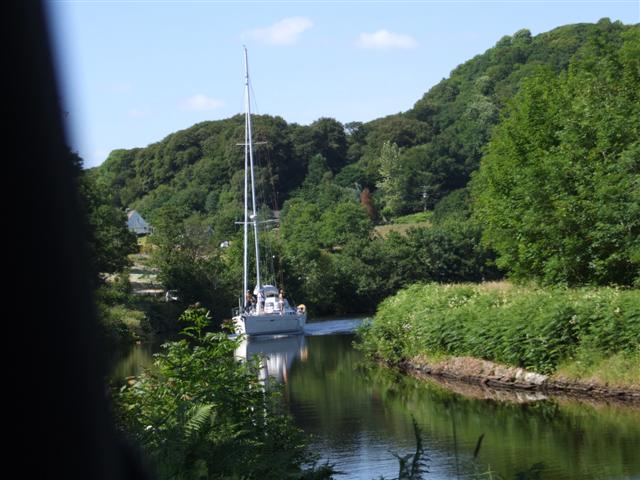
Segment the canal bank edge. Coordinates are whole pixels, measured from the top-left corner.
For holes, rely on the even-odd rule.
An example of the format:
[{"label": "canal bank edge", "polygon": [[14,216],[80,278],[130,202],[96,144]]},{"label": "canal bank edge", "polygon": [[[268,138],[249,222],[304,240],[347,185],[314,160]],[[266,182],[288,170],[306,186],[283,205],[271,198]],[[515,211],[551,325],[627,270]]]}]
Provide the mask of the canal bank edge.
[{"label": "canal bank edge", "polygon": [[[571,380],[555,376],[549,376],[533,372],[529,372],[522,368],[512,367],[489,361],[470,357],[450,357],[435,361],[422,356],[417,356],[409,360],[401,362],[395,366],[405,373],[420,378],[434,377],[453,380],[501,390],[507,389],[517,391],[540,392],[547,394],[554,394],[578,396],[599,399],[613,399],[627,403],[640,404],[640,389],[628,388],[617,388],[590,382],[583,382]],[[390,366],[390,363],[383,362]]]}]

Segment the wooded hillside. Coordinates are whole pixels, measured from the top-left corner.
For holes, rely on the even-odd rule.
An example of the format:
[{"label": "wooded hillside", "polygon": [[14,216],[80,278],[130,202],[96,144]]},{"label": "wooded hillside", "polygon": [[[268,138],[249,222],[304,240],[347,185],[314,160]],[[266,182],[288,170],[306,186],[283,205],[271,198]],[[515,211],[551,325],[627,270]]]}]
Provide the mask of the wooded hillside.
[{"label": "wooded hillside", "polygon": [[[638,285],[640,281],[639,156],[640,26],[602,20],[597,23],[564,26],[533,37],[526,29],[500,39],[494,47],[463,64],[425,94],[411,110],[365,123],[322,118],[307,126],[291,124],[280,118],[257,114],[253,121],[256,146],[258,194],[269,208],[281,211],[281,229],[263,234],[265,266],[295,299],[307,301],[317,313],[358,312],[374,309],[380,300],[415,282],[479,282],[504,275],[556,284]],[[100,168],[92,172],[98,184],[113,192],[116,205],[137,208],[156,228],[157,263],[164,286],[182,291],[185,301],[217,302],[223,312],[232,305],[240,275],[241,258],[238,222],[242,216],[243,172],[244,117],[239,115],[223,120],[200,123],[145,148],[114,151]],[[373,226],[385,222],[385,235],[378,235]],[[217,248],[222,240],[230,240],[231,249]],[[393,222],[413,225],[394,229]]]},{"label": "wooded hillside", "polygon": [[[567,69],[571,60],[595,49],[613,50],[622,43],[622,32],[636,27],[604,19],[596,24],[582,24],[563,26],[534,37],[525,29],[500,39],[495,46],[454,69],[449,77],[430,89],[409,111],[364,123],[352,122],[344,125],[330,118],[322,118],[307,126],[287,123],[283,118],[264,115],[254,117],[255,139],[268,142],[256,148],[267,166],[258,174],[269,204],[281,205],[304,180],[312,157],[318,154],[323,155],[339,186],[368,188],[373,192],[380,179],[380,153],[384,142],[394,143],[401,149],[397,185],[401,198],[392,214],[405,214],[423,209],[423,189],[427,189],[427,207],[431,208],[446,194],[467,184],[471,172],[476,170],[493,126],[498,122],[501,112],[520,87],[522,80],[534,74],[542,66],[557,74]],[[243,141],[243,117],[238,115],[228,119],[199,123],[144,148],[114,151],[98,170],[100,178],[116,193],[116,202],[123,207],[134,207],[153,219],[153,212],[163,205],[170,204],[216,218],[217,229],[233,229],[241,195],[243,152],[236,144]],[[382,206],[386,200],[379,194],[375,200]]]}]

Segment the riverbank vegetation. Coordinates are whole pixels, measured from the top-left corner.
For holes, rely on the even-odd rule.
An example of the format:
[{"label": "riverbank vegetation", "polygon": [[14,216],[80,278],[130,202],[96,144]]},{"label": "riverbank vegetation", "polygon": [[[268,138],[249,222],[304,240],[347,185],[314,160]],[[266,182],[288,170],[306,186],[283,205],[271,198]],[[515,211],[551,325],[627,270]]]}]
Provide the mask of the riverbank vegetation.
[{"label": "riverbank vegetation", "polygon": [[414,285],[385,300],[379,307],[374,321],[362,330],[359,347],[371,357],[397,364],[420,355],[441,356],[469,356],[481,358],[546,374],[562,374],[571,378],[618,386],[640,388],[640,291],[611,288],[591,288],[569,289],[564,287],[544,288],[515,286],[503,282],[494,284]]},{"label": "riverbank vegetation", "polygon": [[126,213],[114,201],[114,195],[95,172],[82,170],[82,159],[69,151],[69,157],[74,167],[83,227],[89,262],[88,267],[101,339],[109,353],[139,341],[149,340],[155,333],[174,329],[181,310],[181,305],[165,302],[163,298],[151,295],[138,295],[133,292],[130,278],[132,258],[138,256],[139,250],[147,250],[151,248],[145,239],[137,239],[135,234],[128,230]]},{"label": "riverbank vegetation", "polygon": [[178,302],[167,302],[163,296],[136,294],[131,287],[129,268],[123,271],[110,277],[107,281],[102,282],[96,289],[94,295],[101,333],[108,351],[112,351],[127,348],[134,342],[147,342],[153,339],[155,335],[176,332],[176,321],[183,309],[182,304]]},{"label": "riverbank vegetation", "polygon": [[306,447],[304,436],[285,413],[277,391],[266,386],[259,378],[259,363],[251,358],[242,363],[233,355],[241,339],[231,339],[226,332],[213,333],[204,331],[211,319],[206,309],[194,306],[183,313],[185,339],[166,344],[162,353],[155,356],[154,366],[114,393],[115,409],[119,426],[145,453],[160,479],[220,478],[277,479],[287,478],[310,479],[330,478],[333,470],[328,466],[314,466],[314,457]]},{"label": "riverbank vegetation", "polygon": [[382,303],[370,328],[362,333],[362,348],[371,355],[395,364],[420,354],[470,356],[580,380],[637,388],[640,384],[640,200],[640,30],[633,29],[606,43],[589,43],[560,76],[543,67],[521,82],[520,89],[504,110],[501,122],[494,128],[478,171],[473,174],[469,189],[471,193],[471,219],[482,225],[482,245],[496,252],[496,262],[511,278],[522,283],[537,282],[545,287],[513,287],[495,290],[482,285],[414,285]]},{"label": "riverbank vegetation", "polygon": [[131,294],[131,286],[128,278],[128,274],[125,270],[122,274],[117,275],[109,282],[98,287],[95,293],[95,302],[100,323],[101,335],[105,341],[110,351],[120,346],[146,339],[151,332],[150,325],[144,311],[134,307],[134,299]]}]

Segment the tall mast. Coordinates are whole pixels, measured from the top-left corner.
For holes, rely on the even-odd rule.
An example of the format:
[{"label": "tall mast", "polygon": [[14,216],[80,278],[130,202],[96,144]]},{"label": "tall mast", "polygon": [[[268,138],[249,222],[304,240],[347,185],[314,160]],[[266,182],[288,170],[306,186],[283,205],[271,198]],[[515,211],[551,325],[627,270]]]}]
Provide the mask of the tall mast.
[{"label": "tall mast", "polygon": [[248,289],[248,160],[249,156],[248,151],[248,135],[247,118],[249,86],[247,52],[244,46],[245,68],[245,127],[244,150],[244,203],[243,244],[243,288],[242,293],[243,305],[247,308],[247,302],[246,293]]},{"label": "tall mast", "polygon": [[254,234],[255,257],[256,271],[256,284],[259,289],[261,285],[259,247],[258,222],[256,206],[254,168],[252,139],[251,106],[250,98],[249,79],[248,56],[246,47],[244,47],[245,71],[245,105],[246,109],[245,120],[245,216],[244,239],[244,250],[245,270],[244,274],[245,280],[245,290],[246,292],[247,273],[248,261],[247,263],[248,247],[247,231],[248,221],[248,206],[247,177],[247,159],[250,166],[251,186],[252,208],[251,222],[253,226]]}]

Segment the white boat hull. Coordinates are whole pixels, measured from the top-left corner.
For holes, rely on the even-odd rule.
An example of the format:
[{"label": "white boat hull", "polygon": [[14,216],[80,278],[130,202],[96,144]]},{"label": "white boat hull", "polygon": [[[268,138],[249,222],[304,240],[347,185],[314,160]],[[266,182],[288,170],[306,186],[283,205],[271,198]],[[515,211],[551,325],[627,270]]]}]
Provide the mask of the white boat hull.
[{"label": "white boat hull", "polygon": [[306,313],[289,313],[282,315],[278,313],[265,313],[256,315],[250,314],[244,314],[233,317],[233,321],[236,332],[250,336],[260,335],[287,333],[303,333],[306,322]]}]

